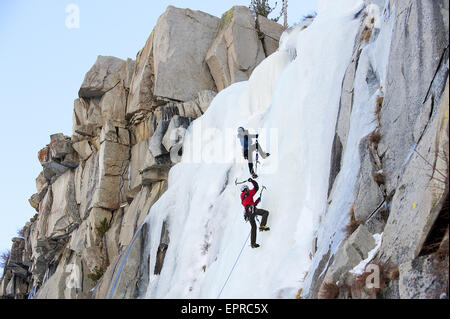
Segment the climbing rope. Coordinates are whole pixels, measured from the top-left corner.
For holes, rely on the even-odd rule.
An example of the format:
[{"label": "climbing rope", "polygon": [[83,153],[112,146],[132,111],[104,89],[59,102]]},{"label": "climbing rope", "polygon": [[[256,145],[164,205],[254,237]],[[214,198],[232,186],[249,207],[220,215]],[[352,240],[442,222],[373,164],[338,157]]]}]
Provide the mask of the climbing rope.
[{"label": "climbing rope", "polygon": [[251,234],[251,232],[250,232],[245,241],[237,258],[226,280],[220,291],[220,292],[217,297],[217,299],[219,299],[230,278],[234,270],[234,269],[238,262],[244,249],[249,238]]},{"label": "climbing rope", "polygon": [[124,267],[128,257],[138,237],[139,237],[145,223],[143,223],[139,228],[128,248],[126,253],[121,262],[118,272],[116,276],[110,292],[109,299],[112,299],[113,296],[118,282],[122,271]]}]

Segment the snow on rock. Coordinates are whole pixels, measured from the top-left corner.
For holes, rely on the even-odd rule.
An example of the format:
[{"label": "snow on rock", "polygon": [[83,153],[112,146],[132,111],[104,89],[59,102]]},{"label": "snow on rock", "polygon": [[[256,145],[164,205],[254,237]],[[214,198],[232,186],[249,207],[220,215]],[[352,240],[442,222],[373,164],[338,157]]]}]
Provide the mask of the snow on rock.
[{"label": "snow on rock", "polygon": [[363,274],[367,265],[373,259],[375,255],[378,251],[381,245],[382,241],[382,235],[384,234],[380,233],[382,234],[374,234],[373,237],[376,243],[376,246],[368,253],[368,257],[364,260],[362,261],[349,272],[358,275]]}]

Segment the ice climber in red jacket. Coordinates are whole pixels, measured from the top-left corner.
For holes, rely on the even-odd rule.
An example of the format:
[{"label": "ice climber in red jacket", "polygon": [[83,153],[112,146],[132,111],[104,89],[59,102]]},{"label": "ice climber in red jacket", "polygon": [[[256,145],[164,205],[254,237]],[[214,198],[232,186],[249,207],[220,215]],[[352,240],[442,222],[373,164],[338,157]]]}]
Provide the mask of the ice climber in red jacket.
[{"label": "ice climber in red jacket", "polygon": [[244,217],[246,221],[250,221],[251,227],[251,248],[257,248],[261,246],[256,243],[256,227],[255,216],[262,216],[262,220],[259,229],[261,231],[268,231],[271,229],[266,226],[269,212],[265,210],[256,208],[261,200],[260,196],[255,202],[253,198],[259,189],[258,183],[251,178],[247,181],[253,184],[254,188],[250,190],[247,185],[242,186],[241,191],[241,202],[245,209],[245,213]]}]

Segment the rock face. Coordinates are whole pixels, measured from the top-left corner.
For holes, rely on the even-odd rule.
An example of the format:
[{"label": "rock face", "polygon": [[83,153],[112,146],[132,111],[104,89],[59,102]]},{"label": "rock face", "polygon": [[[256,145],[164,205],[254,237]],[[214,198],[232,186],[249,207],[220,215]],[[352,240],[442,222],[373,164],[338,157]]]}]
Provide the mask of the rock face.
[{"label": "rock face", "polygon": [[[380,259],[398,265],[413,259],[417,257],[433,224],[441,212],[445,195],[448,190],[448,183],[443,182],[441,177],[448,169],[448,149],[449,145],[448,134],[448,96],[449,88],[447,79],[446,89],[439,106],[436,106],[435,111],[414,153],[405,167],[399,182],[399,186],[392,198],[390,214],[385,230],[385,234],[382,246],[380,250]],[[424,192],[423,189],[430,189],[430,192]],[[434,163],[433,167],[427,163]]]},{"label": "rock face", "polygon": [[83,83],[79,91],[79,98],[87,98],[100,97],[112,89],[122,81],[126,80],[126,62],[120,59],[113,57],[98,56],[96,63],[86,75]]},{"label": "rock face", "polygon": [[169,5],[166,11],[159,19],[154,31],[153,45],[154,49],[154,70],[155,74],[154,93],[158,97],[181,101],[188,101],[194,98],[199,91],[206,90],[215,90],[214,82],[205,63],[206,54],[214,39],[214,36],[219,23],[218,18],[199,11],[194,11],[187,9],[179,9]]},{"label": "rock face", "polygon": [[[238,82],[248,80],[255,67],[267,56],[274,52],[278,47],[278,42],[282,32],[281,26],[260,16],[258,25],[254,19],[252,13],[249,8],[242,6],[236,6],[223,15],[216,33],[214,41],[206,56],[206,61],[210,69],[217,88],[220,91],[232,84]],[[262,43],[260,39],[260,33],[263,40]],[[265,53],[263,42],[266,48]],[[260,27],[259,31],[256,26]]]},{"label": "rock face", "polygon": [[[333,201],[334,194],[338,191],[333,184],[338,176],[349,135],[349,120],[355,101],[355,87],[358,81],[358,72],[365,68],[367,88],[374,96],[376,123],[376,131],[361,139],[359,146],[360,167],[354,189],[353,221],[362,224],[349,238],[342,240],[338,251],[319,256],[315,273],[310,275],[311,285],[307,298],[314,298],[326,294],[329,284],[337,283],[337,298],[441,298],[448,289],[448,248],[442,248],[446,240],[441,230],[448,230],[448,223],[443,216],[448,216],[448,171],[449,155],[448,112],[449,108],[448,59],[448,32],[443,32],[448,26],[448,1],[425,1],[419,2],[406,0],[387,3],[384,16],[392,21],[392,40],[387,57],[388,62],[384,82],[379,72],[375,72],[365,61],[365,47],[375,42],[380,33],[372,24],[371,36],[364,41],[364,34],[368,34],[367,23],[363,22],[358,34],[353,56],[344,78],[334,146],[331,161],[329,202]],[[378,249],[367,262],[377,267],[382,285],[374,289],[368,289],[364,282],[369,272],[356,276],[349,271],[367,257],[356,253],[351,243],[361,227],[365,227],[366,233],[383,235]],[[372,247],[370,236],[358,238],[358,244],[367,245],[365,252]],[[366,1],[367,8],[380,5],[379,1]]]},{"label": "rock face", "polygon": [[264,50],[266,57],[278,50],[280,38],[284,31],[283,27],[279,24],[263,16],[259,15],[256,22],[256,26],[260,33],[260,37],[262,37],[262,42]]},{"label": "rock face", "polygon": [[[429,103],[439,104],[446,78],[446,69],[445,64],[448,59],[448,33],[438,31],[448,28],[448,17],[444,17],[448,9],[448,1],[402,1],[396,8],[397,12],[396,23],[393,34],[392,45],[389,60],[391,61],[387,76],[387,81],[391,86],[386,92],[381,119],[381,133],[384,138],[380,146],[380,152],[383,156],[383,165],[387,176],[386,185],[388,194],[390,194],[398,187],[404,163],[414,145],[419,143],[429,116],[425,116],[423,124],[417,122],[421,117],[422,112],[430,114]],[[418,132],[413,132],[414,128],[418,128]],[[392,107],[399,105],[403,107]]]},{"label": "rock face", "polygon": [[154,81],[153,46],[154,31],[152,32],[143,49],[138,52],[134,66],[133,73],[130,85],[130,90],[128,99],[127,114],[128,118],[138,111],[143,110],[151,110],[153,106],[153,91]]},{"label": "rock face", "polygon": [[[213,43],[220,19],[202,12],[176,8],[170,6],[160,18],[144,47],[137,55],[136,61],[100,56],[86,75],[74,104],[72,137],[56,134],[50,136],[50,142],[37,154],[43,170],[36,179],[36,194],[31,195],[29,203],[38,212],[23,229],[23,238],[14,238],[10,257],[0,284],[0,297],[11,298],[109,298],[114,283],[112,298],[133,298],[137,296],[136,283],[140,282],[144,269],[139,266],[144,263],[142,250],[146,240],[144,220],[152,206],[166,190],[169,171],[179,157],[172,159],[169,153],[174,147],[180,154],[185,131],[194,119],[204,114],[217,93],[215,84],[205,60],[207,52]],[[123,263],[122,272],[115,267]]]}]

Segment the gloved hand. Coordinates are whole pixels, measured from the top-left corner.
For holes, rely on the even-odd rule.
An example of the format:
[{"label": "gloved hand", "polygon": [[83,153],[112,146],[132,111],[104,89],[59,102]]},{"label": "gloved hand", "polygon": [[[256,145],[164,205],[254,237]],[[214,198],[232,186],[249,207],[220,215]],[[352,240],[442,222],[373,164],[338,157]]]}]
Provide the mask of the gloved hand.
[{"label": "gloved hand", "polygon": [[254,179],[250,178],[249,177],[248,182],[253,182],[253,180]]}]

